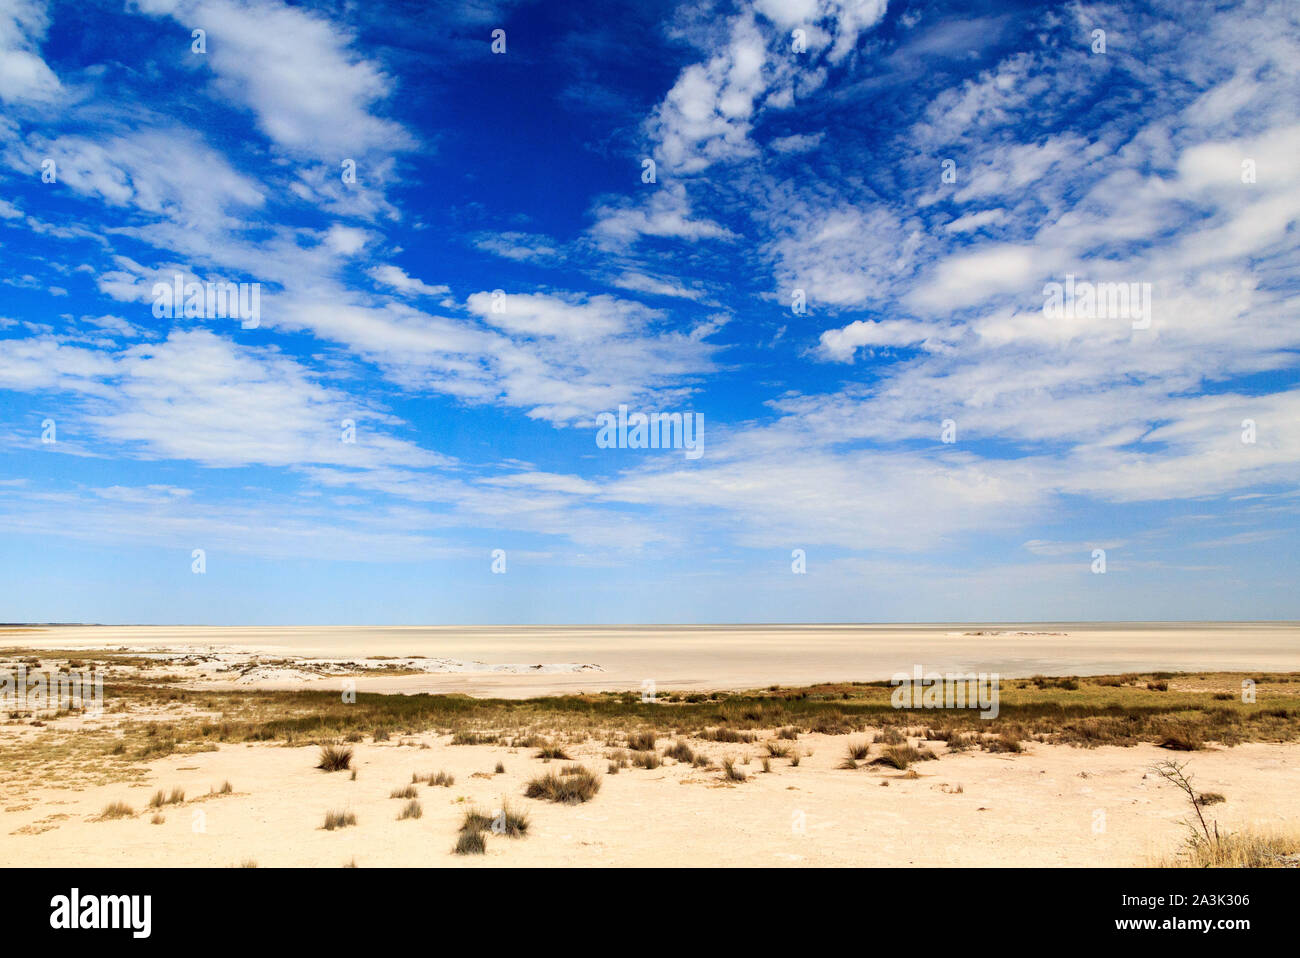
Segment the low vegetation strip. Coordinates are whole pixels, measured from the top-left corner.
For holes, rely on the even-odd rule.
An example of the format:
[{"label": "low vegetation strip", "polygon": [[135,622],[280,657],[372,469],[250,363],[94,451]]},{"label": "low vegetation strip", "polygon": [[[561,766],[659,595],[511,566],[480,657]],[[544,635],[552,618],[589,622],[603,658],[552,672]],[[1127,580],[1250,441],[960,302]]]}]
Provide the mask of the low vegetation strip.
[{"label": "low vegetation strip", "polygon": [[[49,748],[48,736],[57,737],[65,760],[99,759],[125,765],[177,752],[208,750],[221,743],[266,742],[322,745],[322,769],[347,770],[349,755],[342,743],[437,731],[461,741],[530,741],[535,733],[626,736],[630,744],[653,746],[655,733],[720,743],[751,742],[776,734],[788,738],[803,731],[850,735],[884,728],[876,743],[890,743],[890,730],[924,725],[930,739],[1011,750],[1020,742],[1034,740],[1081,746],[1156,744],[1172,750],[1194,751],[1209,743],[1278,742],[1300,740],[1300,673],[1256,674],[1212,673],[1147,673],[1089,677],[1037,677],[1002,681],[998,717],[986,721],[973,709],[895,709],[888,682],[827,684],[798,688],[774,687],[759,691],[669,694],[645,703],[638,692],[611,692],[518,700],[478,699],[463,695],[357,694],[355,703],[344,703],[337,693],[325,691],[199,690],[173,684],[165,677],[130,677],[120,667],[105,689],[109,714],[122,713],[119,728],[63,733],[53,727],[42,729],[42,746],[31,740],[13,748]],[[1242,682],[1252,680],[1255,701],[1243,701]],[[8,715],[11,724],[50,718]],[[549,757],[563,759],[564,751],[557,746]],[[57,660],[58,653],[44,651],[45,661]]]}]

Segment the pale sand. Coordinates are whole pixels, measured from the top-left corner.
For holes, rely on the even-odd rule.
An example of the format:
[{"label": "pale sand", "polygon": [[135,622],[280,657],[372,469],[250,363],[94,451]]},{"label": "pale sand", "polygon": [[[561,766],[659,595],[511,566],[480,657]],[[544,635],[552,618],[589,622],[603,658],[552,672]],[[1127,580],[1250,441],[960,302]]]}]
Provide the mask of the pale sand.
[{"label": "pale sand", "polygon": [[[761,774],[755,757],[745,784],[723,785],[718,773],[670,763],[654,771],[633,768],[605,775],[604,747],[592,742],[569,753],[601,773],[601,790],[587,805],[563,806],[521,797],[527,779],[566,763],[544,763],[525,752],[494,746],[449,746],[447,737],[421,736],[428,750],[395,742],[356,745],[357,781],[315,769],[318,748],[227,744],[216,752],[172,756],[150,763],[147,783],[98,786],[76,791],[47,788],[8,790],[0,816],[0,860],[9,866],[233,866],[250,857],[262,866],[338,867],[354,858],[359,866],[583,866],[1134,865],[1175,851],[1184,837],[1185,798],[1147,769],[1171,754],[1151,746],[1087,750],[1030,743],[1027,754],[959,753],[916,765],[922,777],[907,781],[897,771],[837,770],[849,737],[808,734],[798,744],[813,753],[797,767],[773,758],[771,774]],[[1228,800],[1206,811],[1224,827],[1300,827],[1300,745],[1248,744],[1175,757],[1190,759],[1198,790],[1222,792]],[[487,857],[466,858],[450,854],[466,804],[494,811],[505,797],[532,817],[527,838],[487,837]],[[438,768],[456,775],[453,788],[417,786],[425,814],[418,820],[396,821],[402,801],[389,798],[391,790]],[[190,801],[163,809],[165,824],[153,825],[145,807],[155,788],[184,787]],[[347,808],[357,814],[358,826],[329,832],[320,828],[326,811]],[[135,819],[93,821],[107,803],[121,799],[137,808]],[[756,747],[694,743],[712,757],[758,755]],[[192,801],[229,779],[236,794]],[[473,772],[491,772],[498,758],[506,763],[506,774],[474,779]],[[802,812],[803,834],[794,830]]]},{"label": "pale sand", "polygon": [[[390,692],[455,692],[511,698],[582,691],[637,690],[649,679],[658,690],[735,689],[806,685],[820,682],[885,680],[920,663],[929,672],[995,672],[1007,677],[1102,674],[1135,671],[1300,671],[1300,623],[1050,623],[1016,624],[527,627],[169,627],[162,626],[54,627],[31,631],[0,630],[0,645],[45,648],[94,647],[237,649],[286,657],[427,656],[495,664],[591,664],[601,672],[467,673],[363,676],[356,681],[358,690]],[[338,687],[338,678],[305,679],[292,674],[255,683],[263,688]]]},{"label": "pale sand", "polygon": [[[745,784],[726,785],[718,773],[671,763],[652,771],[632,768],[607,776],[603,745],[565,746],[601,776],[602,790],[585,805],[560,806],[521,797],[527,780],[559,765],[499,746],[450,746],[448,737],[428,734],[407,741],[355,745],[359,778],[316,770],[317,747],[224,744],[217,751],[174,755],[145,764],[142,783],[78,786],[61,771],[39,782],[10,779],[0,791],[0,861],[10,865],[235,865],[250,857],[262,866],[447,865],[1134,865],[1177,850],[1189,809],[1182,795],[1150,773],[1151,763],[1170,758],[1190,761],[1197,789],[1228,796],[1208,812],[1225,828],[1300,828],[1300,744],[1249,744],[1180,755],[1151,747],[1083,749],[1029,742],[1027,755],[962,752],[919,764],[913,781],[896,772],[838,769],[850,736],[801,735],[802,765],[773,758],[771,774],[760,774],[759,747],[692,742],[712,759],[752,756]],[[1286,624],[1046,625],[810,626],[651,628],[55,628],[32,632],[0,629],[0,645],[34,647],[220,648],[296,659],[418,655],[492,664],[590,663],[606,671],[575,674],[465,673],[361,676],[361,689],[471,693],[515,697],[581,690],[638,689],[647,677],[660,689],[743,688],[885,678],[920,662],[927,670],[999,672],[1003,675],[1090,674],[1153,670],[1300,671],[1300,627]],[[451,855],[462,810],[471,803],[492,812],[506,798],[533,819],[528,838],[489,837],[485,859]],[[412,776],[443,769],[457,776],[452,789],[418,786],[424,818],[397,822],[401,801],[387,797]],[[154,826],[145,807],[154,789],[184,788],[190,801],[163,809],[166,822]],[[287,679],[258,679],[252,687],[334,686],[339,677],[305,678],[289,665]],[[359,826],[327,833],[320,827],[327,810],[355,811]],[[105,804],[124,799],[138,811],[132,820],[94,821]],[[196,683],[249,688],[194,667],[187,672]],[[4,726],[3,737],[40,734],[28,725]],[[227,779],[236,789],[231,796],[201,797]],[[474,778],[501,760],[506,774]],[[965,634],[971,632],[1057,632],[1065,635]]]}]

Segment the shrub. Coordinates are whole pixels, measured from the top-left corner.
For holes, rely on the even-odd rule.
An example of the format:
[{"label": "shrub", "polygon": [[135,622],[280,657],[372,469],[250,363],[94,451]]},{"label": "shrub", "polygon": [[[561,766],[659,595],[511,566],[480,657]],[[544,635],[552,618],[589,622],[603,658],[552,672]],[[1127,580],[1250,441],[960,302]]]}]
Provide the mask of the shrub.
[{"label": "shrub", "polygon": [[517,812],[507,803],[503,803],[503,806],[489,822],[486,828],[496,834],[514,838],[524,837],[529,825],[529,820],[526,813]]},{"label": "shrub", "polygon": [[639,732],[629,734],[628,741],[628,748],[634,751],[648,751],[655,748],[656,738],[655,732],[651,731]]},{"label": "shrub", "polygon": [[500,739],[498,735],[494,733],[456,732],[453,736],[450,745],[468,745],[491,744],[495,743]]},{"label": "shrub", "polygon": [[533,780],[526,785],[525,797],[542,799],[565,804],[574,804],[589,801],[600,789],[600,779],[584,767],[579,772],[558,777],[553,772]]},{"label": "shrub", "polygon": [[324,830],[334,830],[340,828],[357,825],[357,820],[355,814],[350,811],[331,811],[326,813],[324,824]]},{"label": "shrub", "polygon": [[457,855],[485,854],[486,844],[482,831],[461,831],[453,851]]},{"label": "shrub", "polygon": [[698,736],[701,740],[721,743],[738,744],[749,744],[756,741],[757,736],[751,732],[742,732],[727,728],[719,728],[715,729],[707,729]]},{"label": "shrub", "polygon": [[481,810],[475,807],[465,810],[460,827],[460,831],[485,831],[490,829],[492,824],[492,818]]},{"label": "shrub", "polygon": [[1001,735],[981,743],[986,750],[993,753],[1019,753],[1023,751],[1022,743],[1018,736],[1010,732],[1003,732]]},{"label": "shrub", "polygon": [[320,754],[320,761],[316,767],[329,772],[341,771],[350,769],[353,756],[353,751],[351,747],[345,746],[326,745],[321,747]]},{"label": "shrub", "polygon": [[132,807],[121,801],[116,801],[107,805],[103,810],[100,817],[101,820],[108,820],[134,816],[134,811]]},{"label": "shrub", "polygon": [[398,820],[419,819],[423,815],[421,803],[413,798],[407,802],[398,816]]},{"label": "shrub", "polygon": [[694,762],[695,758],[695,754],[685,741],[679,739],[666,749],[664,755],[683,763],[690,764]]},{"label": "shrub", "polygon": [[906,745],[886,747],[881,756],[870,763],[888,766],[900,770],[907,770],[912,762],[936,759],[936,755],[928,749],[916,749]]}]

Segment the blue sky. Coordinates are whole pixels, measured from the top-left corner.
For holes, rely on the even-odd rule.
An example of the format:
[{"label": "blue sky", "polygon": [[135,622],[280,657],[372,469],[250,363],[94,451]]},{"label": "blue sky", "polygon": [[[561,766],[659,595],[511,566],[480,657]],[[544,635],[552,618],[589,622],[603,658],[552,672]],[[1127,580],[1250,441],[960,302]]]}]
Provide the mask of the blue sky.
[{"label": "blue sky", "polygon": [[[288,3],[275,0],[0,1],[0,620],[195,623],[503,623],[1300,618],[1297,559],[1300,303],[1300,17],[1294,4],[1061,4],[816,0],[709,3]],[[703,415],[705,452],[598,447],[596,416],[618,410]],[[154,287],[182,281],[260,284],[260,317],[252,329],[231,316],[157,317]],[[1068,279],[1149,290],[1147,323],[1116,314],[1048,316],[1043,288]]]}]

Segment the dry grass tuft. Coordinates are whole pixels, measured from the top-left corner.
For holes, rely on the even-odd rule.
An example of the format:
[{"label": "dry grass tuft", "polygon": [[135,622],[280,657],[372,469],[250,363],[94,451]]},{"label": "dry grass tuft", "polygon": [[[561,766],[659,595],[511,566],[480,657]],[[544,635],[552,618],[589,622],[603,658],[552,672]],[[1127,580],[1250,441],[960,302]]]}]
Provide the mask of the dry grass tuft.
[{"label": "dry grass tuft", "polygon": [[887,747],[880,756],[872,761],[871,765],[882,765],[905,771],[913,762],[937,759],[936,755],[928,749],[918,749],[905,745]]},{"label": "dry grass tuft", "polygon": [[654,750],[656,742],[656,733],[652,731],[642,731],[628,734],[628,749],[635,751],[645,751]]},{"label": "dry grass tuft", "polygon": [[124,802],[120,801],[115,801],[105,806],[99,818],[101,820],[109,820],[129,817],[133,817],[135,813],[132,807]]},{"label": "dry grass tuft", "polygon": [[330,772],[341,771],[350,769],[353,756],[353,751],[351,747],[347,746],[325,745],[320,748],[320,760],[316,768]]},{"label": "dry grass tuft", "polygon": [[702,740],[720,743],[735,744],[752,744],[758,739],[754,732],[740,731],[724,727],[706,729],[697,736]]},{"label": "dry grass tuft", "polygon": [[481,855],[486,853],[486,841],[482,831],[474,830],[462,830],[459,834],[457,842],[453,849],[453,854],[464,855]]},{"label": "dry grass tuft", "polygon": [[350,811],[331,811],[326,813],[323,829],[331,831],[340,828],[357,825],[357,820],[355,814]]},{"label": "dry grass tuft", "polygon": [[669,747],[664,752],[665,757],[670,757],[679,762],[687,764],[692,764],[695,760],[695,753],[684,740],[678,739]]},{"label": "dry grass tuft", "polygon": [[525,791],[525,797],[542,799],[565,804],[575,804],[589,801],[600,789],[600,780],[596,775],[584,767],[579,767],[579,771],[559,777],[552,772],[528,782]]},{"label": "dry grass tuft", "polygon": [[1218,836],[1215,841],[1188,845],[1181,854],[1156,862],[1155,867],[1222,868],[1253,868],[1300,867],[1300,834],[1264,832],[1247,830]]},{"label": "dry grass tuft", "polygon": [[633,753],[631,759],[631,764],[636,767],[647,769],[655,769],[660,767],[662,763],[659,753],[653,750],[647,751],[638,751]]}]

